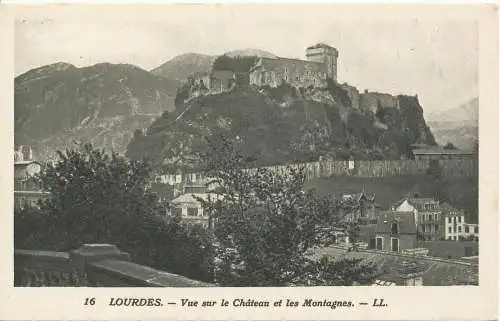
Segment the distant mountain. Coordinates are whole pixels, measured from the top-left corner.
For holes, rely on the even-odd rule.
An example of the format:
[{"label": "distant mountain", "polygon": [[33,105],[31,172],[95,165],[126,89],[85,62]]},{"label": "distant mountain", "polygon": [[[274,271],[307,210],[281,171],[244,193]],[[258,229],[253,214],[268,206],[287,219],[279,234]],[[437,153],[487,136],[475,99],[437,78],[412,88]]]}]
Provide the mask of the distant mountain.
[{"label": "distant mountain", "polygon": [[210,72],[213,63],[217,57],[203,54],[191,53],[186,54],[182,54],[175,57],[161,65],[151,70],[151,73],[155,75],[169,78],[180,82],[185,81],[188,77],[190,75],[197,72]]},{"label": "distant mountain", "polygon": [[430,128],[434,135],[436,140],[439,144],[443,145],[449,142],[460,148],[466,149],[470,149],[474,148],[474,144],[478,141],[478,116],[479,102],[478,98],[475,98],[455,108],[439,113],[429,115],[428,122]]},{"label": "distant mountain", "polygon": [[[188,53],[186,54],[182,54],[175,57],[161,65],[151,70],[153,74],[182,82],[186,80],[188,76],[197,73],[210,72],[214,61],[221,55],[210,55],[194,53]],[[276,58],[277,56],[267,51],[256,49],[244,49],[240,50],[229,51],[223,54],[230,57],[243,56],[254,56],[261,57]]]},{"label": "distant mountain", "polygon": [[227,52],[224,54],[230,57],[243,56],[253,56],[269,58],[277,58],[277,56],[267,51],[256,49],[245,49],[241,50],[236,50]]},{"label": "distant mountain", "polygon": [[433,122],[456,123],[470,123],[475,122],[477,123],[478,119],[479,99],[476,97],[464,103],[457,107],[442,112],[429,115],[428,120]]},{"label": "distant mountain", "polygon": [[71,146],[75,141],[92,142],[99,147],[112,148],[118,152],[123,153],[135,130],[148,127],[156,117],[167,111],[172,111],[178,82],[155,76],[147,71],[132,65],[101,63],[89,67],[79,68],[67,63],[56,63],[31,70],[15,78],[15,145],[29,144],[33,146],[36,156],[42,159],[54,157],[55,150]]}]

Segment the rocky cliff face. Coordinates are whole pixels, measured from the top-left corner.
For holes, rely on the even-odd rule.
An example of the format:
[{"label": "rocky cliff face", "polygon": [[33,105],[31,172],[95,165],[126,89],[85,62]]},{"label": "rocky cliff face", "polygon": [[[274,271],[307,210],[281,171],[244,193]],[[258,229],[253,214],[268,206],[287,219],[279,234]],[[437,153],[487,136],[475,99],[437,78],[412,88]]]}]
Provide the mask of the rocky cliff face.
[{"label": "rocky cliff face", "polygon": [[277,88],[261,88],[242,86],[223,94],[202,96],[186,103],[174,113],[166,113],[155,121],[145,135],[138,133],[131,142],[128,148],[127,155],[132,158],[148,157],[161,164],[165,158],[171,166],[196,166],[195,154],[205,147],[204,137],[218,133],[222,133],[243,145],[243,149],[251,156],[258,158],[260,164],[281,164],[297,161],[315,161],[321,156],[337,159],[398,159],[403,156],[407,156],[409,145],[413,143],[435,144],[434,139],[422,116],[422,109],[416,97],[404,96],[393,97],[398,101],[397,105],[386,107],[382,104],[377,104],[368,108],[355,108],[348,94],[341,86],[330,81],[328,89],[298,88],[285,84]]},{"label": "rocky cliff face", "polygon": [[140,68],[129,65],[118,65],[105,63],[83,68],[78,68],[70,64],[58,63],[31,70],[15,78],[15,145],[33,145],[35,157],[43,160],[55,156],[55,149],[61,149],[80,141],[93,143],[97,146],[113,149],[123,153],[135,129],[146,128],[165,111],[172,111],[177,83],[164,78],[160,78]]}]

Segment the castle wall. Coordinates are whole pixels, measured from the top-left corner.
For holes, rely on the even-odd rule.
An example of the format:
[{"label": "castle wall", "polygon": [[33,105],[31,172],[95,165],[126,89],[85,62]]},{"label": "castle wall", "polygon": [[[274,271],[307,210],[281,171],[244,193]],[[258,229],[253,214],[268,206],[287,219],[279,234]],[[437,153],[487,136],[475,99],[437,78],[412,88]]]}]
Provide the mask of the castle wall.
[{"label": "castle wall", "polygon": [[350,99],[352,104],[352,108],[357,109],[359,109],[360,103],[360,95],[358,90],[356,87],[348,85],[349,84],[345,83],[339,86],[346,91]]},{"label": "castle wall", "polygon": [[[323,161],[286,165],[280,165],[263,167],[279,174],[286,173],[289,167],[297,169],[303,168],[307,179],[320,178],[326,178],[334,176],[346,176],[368,178],[399,176],[413,176],[426,174],[431,162],[426,160],[412,160],[354,161],[322,160]],[[448,177],[478,177],[478,159],[469,159],[467,160],[443,160],[439,161],[443,176]],[[203,174],[197,173],[199,179],[203,179]],[[256,168],[246,170],[250,172],[256,172]]]},{"label": "castle wall", "polygon": [[399,104],[398,103],[398,98],[393,96],[389,94],[370,92],[366,92],[360,95],[360,108],[364,110],[371,110],[374,114],[377,110],[379,103],[382,108],[398,108]]},{"label": "castle wall", "polygon": [[263,58],[260,65],[250,72],[249,78],[252,85],[261,86],[267,85],[273,87],[279,87],[284,81],[298,87],[304,87],[313,86],[319,88],[326,88],[327,84],[327,76],[324,65],[319,63],[293,59],[286,59],[282,58],[276,59],[271,59]]},{"label": "castle wall", "polygon": [[306,49],[306,54],[308,61],[320,63],[324,65],[327,76],[337,82],[337,60],[338,54],[337,50],[331,47],[325,46],[321,46],[313,47],[315,46]]},{"label": "castle wall", "polygon": [[191,88],[189,92],[188,97],[185,102],[193,97],[197,97],[202,95],[211,94],[216,94],[231,91],[236,81],[236,76],[233,72],[229,71],[216,71],[209,74],[208,73],[200,74],[195,74],[192,79]]}]

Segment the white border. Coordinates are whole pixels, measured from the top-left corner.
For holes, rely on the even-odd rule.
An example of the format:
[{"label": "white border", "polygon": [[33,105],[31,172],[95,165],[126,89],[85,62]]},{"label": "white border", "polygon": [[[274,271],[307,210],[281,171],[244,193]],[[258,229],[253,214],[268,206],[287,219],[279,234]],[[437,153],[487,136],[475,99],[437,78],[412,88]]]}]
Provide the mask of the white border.
[{"label": "white border", "polygon": [[[94,5],[82,6],[60,5],[0,6],[0,33],[2,41],[2,59],[0,65],[1,109],[4,123],[0,127],[2,133],[0,142],[3,152],[1,158],[0,186],[3,193],[1,225],[4,229],[2,234],[3,256],[0,274],[1,294],[0,304],[1,319],[7,320],[48,319],[122,320],[211,319],[250,319],[267,320],[271,319],[324,320],[340,318],[346,320],[392,320],[409,319],[490,320],[497,319],[498,247],[498,167],[498,139],[497,135],[498,121],[498,26],[496,5],[448,5],[323,5],[293,5],[281,6],[268,4],[265,9],[258,5],[249,5],[246,9],[249,15],[264,15],[279,11],[284,15],[291,10],[306,11],[316,9],[317,15],[327,15],[333,19],[380,19],[422,17],[436,18],[445,17],[479,19],[480,89],[480,207],[481,236],[480,241],[480,287],[378,287],[258,288],[158,289],[128,288],[37,288],[21,289],[12,287],[13,270],[12,239],[12,187],[13,113],[13,22],[15,18],[37,15],[47,17],[58,15],[98,16],[104,19],[148,19],[160,18],[165,11],[176,11],[177,15],[206,16],[219,9],[228,10],[229,5],[187,5],[183,6],[133,5],[124,6]],[[240,298],[253,298],[262,300],[293,299],[300,301],[307,297],[334,300],[371,300],[382,297],[389,304],[389,308],[357,307],[352,309],[304,308],[187,308],[176,307],[148,308],[117,308],[104,305],[111,296],[130,297],[161,297],[170,301],[184,298],[214,300]],[[82,305],[85,297],[96,297],[98,304],[92,307]]]}]

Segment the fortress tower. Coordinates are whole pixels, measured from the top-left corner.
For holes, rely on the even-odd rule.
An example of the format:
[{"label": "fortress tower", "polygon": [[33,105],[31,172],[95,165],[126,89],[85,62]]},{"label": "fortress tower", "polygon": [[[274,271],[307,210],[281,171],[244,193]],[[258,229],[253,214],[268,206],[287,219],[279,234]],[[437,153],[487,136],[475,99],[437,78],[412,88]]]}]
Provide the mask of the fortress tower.
[{"label": "fortress tower", "polygon": [[326,72],[328,77],[337,82],[337,66],[338,50],[334,48],[323,43],[318,43],[318,44],[311,46],[306,49],[306,56],[308,61],[321,63],[325,63]]}]

